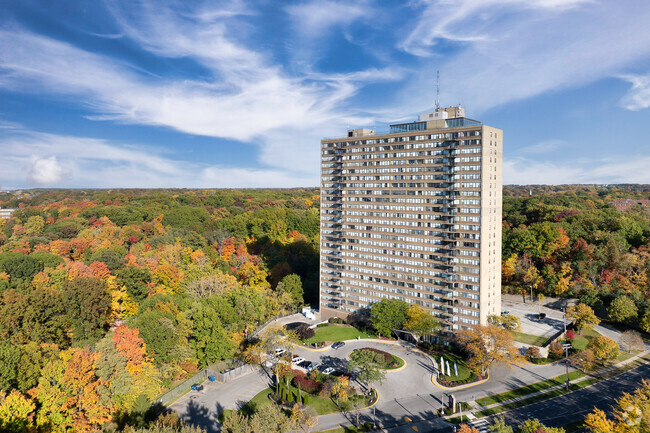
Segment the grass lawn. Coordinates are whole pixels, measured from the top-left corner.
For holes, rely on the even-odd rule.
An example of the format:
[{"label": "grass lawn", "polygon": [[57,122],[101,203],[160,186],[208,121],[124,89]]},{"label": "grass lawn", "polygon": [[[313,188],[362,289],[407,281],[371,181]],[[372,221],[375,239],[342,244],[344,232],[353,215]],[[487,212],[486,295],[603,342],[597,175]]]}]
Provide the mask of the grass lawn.
[{"label": "grass lawn", "polygon": [[315,343],[327,341],[334,342],[355,339],[358,337],[363,338],[375,338],[375,335],[364,331],[361,331],[353,327],[344,325],[331,325],[326,327],[316,328],[314,337],[310,338],[305,342],[309,345]]},{"label": "grass lawn", "polygon": [[[432,356],[436,361],[437,364],[439,364],[441,354],[445,361],[445,371],[447,371],[446,366],[447,360],[451,369],[451,375],[446,374],[442,377],[446,380],[450,382],[457,382],[469,379],[472,374],[471,370],[467,367],[464,360],[460,356],[453,354],[444,352],[446,353],[438,353]],[[456,363],[458,370],[458,377],[456,377],[453,366],[454,362]]]},{"label": "grass lawn", "polygon": [[270,388],[267,388],[256,395],[240,409],[243,414],[249,416],[255,413],[257,408],[267,404],[273,403],[269,400],[268,395],[274,391]]},{"label": "grass lawn", "polygon": [[316,433],[361,433],[365,430],[361,430],[354,426],[349,426],[347,427],[341,427],[318,432]]},{"label": "grass lawn", "polygon": [[[516,389],[477,400],[477,403],[483,406],[488,406],[492,404],[509,400],[514,398],[523,396],[557,386],[565,383],[565,375],[562,375],[549,379]],[[569,373],[569,379],[573,380],[584,376],[584,373],[576,370]]]},{"label": "grass lawn", "polygon": [[627,351],[621,351],[619,355],[616,360],[618,362],[624,361],[638,354],[641,351],[635,350],[632,351],[628,353]]},{"label": "grass lawn", "polygon": [[592,329],[583,329],[581,335],[576,334],[572,344],[574,349],[579,350],[585,350],[590,340],[595,337],[600,336],[598,332]]},{"label": "grass lawn", "polygon": [[548,338],[519,332],[515,331],[512,331],[513,337],[515,341],[520,342],[526,344],[537,346],[543,346],[548,340]]}]

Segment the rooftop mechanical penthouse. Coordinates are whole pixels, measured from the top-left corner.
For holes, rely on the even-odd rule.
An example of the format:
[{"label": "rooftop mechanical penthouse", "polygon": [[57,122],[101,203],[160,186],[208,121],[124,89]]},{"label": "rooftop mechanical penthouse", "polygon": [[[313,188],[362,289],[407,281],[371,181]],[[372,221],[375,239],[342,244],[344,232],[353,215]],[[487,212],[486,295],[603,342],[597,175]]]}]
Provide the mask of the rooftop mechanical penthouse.
[{"label": "rooftop mechanical penthouse", "polygon": [[323,318],[335,316],[344,317],[353,312],[365,309],[384,298],[397,298],[424,308],[441,321],[445,330],[451,331],[486,322],[489,314],[500,314],[502,182],[502,131],[465,117],[464,109],[459,106],[439,109],[420,115],[416,122],[390,125],[390,132],[380,134],[368,129],[349,129],[346,137],[321,140],[321,211],[320,310]]}]

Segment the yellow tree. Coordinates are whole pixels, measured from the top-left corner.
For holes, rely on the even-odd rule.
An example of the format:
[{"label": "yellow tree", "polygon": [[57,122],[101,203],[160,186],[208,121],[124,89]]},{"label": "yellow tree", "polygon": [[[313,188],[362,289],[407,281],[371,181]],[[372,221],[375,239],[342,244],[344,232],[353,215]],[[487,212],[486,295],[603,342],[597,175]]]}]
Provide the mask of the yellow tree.
[{"label": "yellow tree", "polygon": [[518,365],[522,362],[522,358],[519,354],[514,342],[511,332],[498,326],[492,325],[477,325],[473,329],[463,330],[457,333],[456,337],[457,341],[469,354],[468,366],[477,374],[484,375],[489,367],[496,363],[502,363],[508,365]]},{"label": "yellow tree", "polygon": [[411,305],[406,313],[406,319],[404,323],[404,327],[405,329],[414,333],[420,338],[435,333],[441,326],[440,322],[433,317],[429,312],[416,305]]},{"label": "yellow tree", "polygon": [[296,402],[291,411],[290,418],[290,425],[292,429],[301,431],[305,433],[311,432],[313,428],[317,425],[317,418],[314,409],[308,406],[303,406]]},{"label": "yellow tree", "polygon": [[565,293],[569,289],[572,275],[572,270],[570,262],[563,262],[561,268],[560,272],[557,274],[558,280],[555,291],[557,295],[561,295]]},{"label": "yellow tree", "polygon": [[33,431],[33,414],[36,406],[32,400],[26,398],[18,391],[14,389],[8,395],[3,391],[0,390],[0,431],[13,432],[26,432]]},{"label": "yellow tree", "polygon": [[586,348],[593,350],[594,356],[602,362],[611,361],[617,358],[620,352],[618,344],[612,339],[608,337],[604,336],[598,336],[591,339]]},{"label": "yellow tree", "polygon": [[573,321],[575,327],[578,331],[580,335],[582,330],[583,329],[593,329],[594,326],[600,323],[600,321],[596,316],[592,308],[585,304],[581,303],[575,306],[571,306],[567,308],[566,313],[566,318]]},{"label": "yellow tree", "polygon": [[618,399],[617,403],[614,407],[613,416],[608,418],[603,411],[596,409],[585,418],[584,425],[593,433],[642,433],[650,431],[650,381],[643,380],[640,386],[632,393],[624,393],[622,397]]},{"label": "yellow tree", "polygon": [[337,377],[336,381],[332,387],[331,392],[332,397],[336,398],[337,405],[339,405],[341,401],[345,403],[348,399],[348,390],[349,382],[347,376],[342,375],[342,376]]}]

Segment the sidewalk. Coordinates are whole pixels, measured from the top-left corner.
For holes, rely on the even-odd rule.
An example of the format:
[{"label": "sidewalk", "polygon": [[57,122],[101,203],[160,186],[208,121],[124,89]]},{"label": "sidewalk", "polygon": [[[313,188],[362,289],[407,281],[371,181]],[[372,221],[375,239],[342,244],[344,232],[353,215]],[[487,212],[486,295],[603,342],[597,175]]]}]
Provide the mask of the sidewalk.
[{"label": "sidewalk", "polygon": [[[626,360],[599,370],[593,374],[584,376],[570,381],[570,384],[577,384],[584,381],[593,379],[596,376],[603,376],[609,373],[617,370],[649,354],[650,351],[646,350]],[[520,401],[526,400],[536,396],[542,395],[556,390],[565,388],[565,384],[562,384],[529,394],[501,402],[496,403],[486,406],[479,406],[474,402],[470,402],[473,411],[480,411],[497,407]],[[459,414],[455,414],[444,418],[451,418]]]}]

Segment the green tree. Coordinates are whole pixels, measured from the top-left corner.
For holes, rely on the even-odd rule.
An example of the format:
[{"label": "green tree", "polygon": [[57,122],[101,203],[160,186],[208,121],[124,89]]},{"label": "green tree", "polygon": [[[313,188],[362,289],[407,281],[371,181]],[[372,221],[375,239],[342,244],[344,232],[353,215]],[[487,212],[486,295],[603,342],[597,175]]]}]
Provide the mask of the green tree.
[{"label": "green tree", "polygon": [[382,370],[378,369],[374,359],[374,353],[368,350],[356,350],[351,355],[347,367],[349,372],[356,372],[358,380],[369,386],[373,383],[378,382],[382,384],[386,373]]},{"label": "green tree", "polygon": [[16,390],[12,390],[8,395],[3,391],[0,390],[0,431],[10,433],[30,433],[34,431],[32,418],[36,406],[32,400],[28,399]]},{"label": "green tree", "polygon": [[600,324],[600,320],[596,316],[592,308],[585,304],[581,303],[575,306],[571,306],[566,309],[566,318],[573,321],[575,327],[581,335],[582,329],[593,329],[594,325]]},{"label": "green tree", "polygon": [[153,357],[157,365],[170,362],[176,359],[177,349],[180,344],[180,336],[177,328],[176,321],[173,314],[169,312],[165,312],[149,310],[144,312],[138,316],[134,323],[135,327],[139,329],[140,335],[145,342],[149,352]]},{"label": "green tree", "polygon": [[630,322],[637,318],[638,310],[633,300],[626,296],[621,296],[613,300],[607,311],[609,319],[616,322]]},{"label": "green tree", "polygon": [[118,270],[116,274],[118,278],[118,284],[125,286],[128,294],[135,300],[139,302],[146,298],[149,292],[147,284],[151,282],[151,274],[148,269],[134,266],[129,266]]},{"label": "green tree", "polygon": [[505,424],[505,420],[503,416],[494,419],[494,421],[488,427],[491,433],[513,433],[513,429],[512,427]]},{"label": "green tree", "polygon": [[38,384],[38,380],[41,375],[41,371],[45,364],[50,361],[58,358],[59,350],[58,346],[54,344],[43,343],[39,344],[33,341],[21,346],[20,345],[21,355],[17,370],[17,388],[24,393]]},{"label": "green tree", "polygon": [[80,342],[94,342],[98,340],[104,335],[108,328],[110,313],[111,298],[105,281],[94,277],[79,277],[72,280],[66,280],[62,285],[62,301],[65,306],[67,319],[71,324],[73,332],[73,341]]},{"label": "green tree", "polygon": [[4,390],[9,391],[17,386],[18,368],[20,361],[20,351],[19,347],[13,345],[9,342],[5,340],[0,340],[0,390]]},{"label": "green tree", "polygon": [[232,340],[228,338],[228,334],[223,327],[218,315],[214,309],[204,303],[198,303],[196,311],[192,315],[193,328],[191,336],[191,341],[199,361],[199,367],[202,368],[219,360],[230,358],[234,353],[235,348]]},{"label": "green tree", "polygon": [[0,256],[0,272],[6,272],[11,276],[12,282],[16,279],[22,280],[30,282],[36,274],[44,269],[43,263],[27,255],[20,253],[2,253]]},{"label": "green tree", "polygon": [[371,310],[371,318],[374,328],[382,335],[388,337],[392,334],[392,329],[402,329],[407,318],[406,314],[409,308],[409,304],[404,301],[397,299],[381,299],[383,300],[372,305]]},{"label": "green tree", "polygon": [[544,432],[549,433],[565,433],[564,429],[560,427],[548,427],[544,425],[537,419],[529,419],[519,426],[519,433],[540,433]]},{"label": "green tree", "polygon": [[295,274],[291,274],[284,277],[278,284],[276,291],[279,293],[289,293],[292,299],[292,303],[294,308],[299,306],[304,303],[303,295],[304,295],[301,277]]},{"label": "green tree", "polygon": [[640,323],[640,328],[645,332],[650,333],[650,310],[648,310],[643,317]]}]

